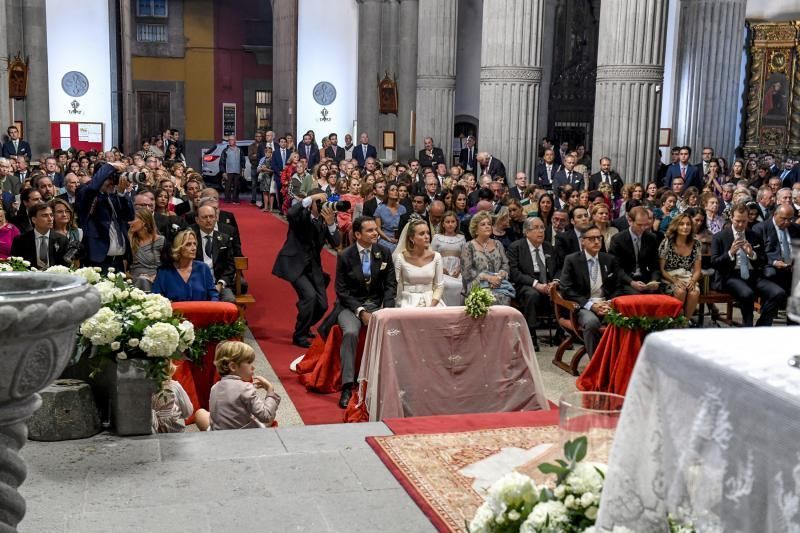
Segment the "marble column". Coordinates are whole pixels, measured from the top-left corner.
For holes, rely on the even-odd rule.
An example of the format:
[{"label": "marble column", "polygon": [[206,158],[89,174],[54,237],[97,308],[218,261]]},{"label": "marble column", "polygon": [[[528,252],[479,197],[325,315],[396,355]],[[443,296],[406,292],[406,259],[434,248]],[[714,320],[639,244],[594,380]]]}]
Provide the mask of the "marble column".
[{"label": "marble column", "polygon": [[[600,12],[600,39],[598,52],[592,157],[592,166],[597,170],[600,157],[610,157],[614,168],[626,182],[646,182],[653,178],[654,161],[657,156],[663,76],[668,0],[603,0]],[[630,28],[622,33],[618,28]]]},{"label": "marble column", "polygon": [[739,140],[736,129],[740,106],[742,48],[745,44],[744,32],[746,0],[681,0],[679,22],[676,105],[673,123],[676,144],[691,146],[698,161],[701,149],[706,146],[712,147],[718,155],[731,159]]},{"label": "marble column", "polygon": [[542,26],[545,0],[490,0],[484,4],[481,55],[479,149],[495,155],[505,163],[509,182],[513,184],[513,174],[518,171],[532,172],[536,153],[537,141],[539,93],[542,74]]},{"label": "marble column", "polygon": [[[0,128],[11,124],[13,120],[11,112],[12,104],[9,100],[9,94],[8,90],[9,86],[7,63],[4,68],[0,68]],[[0,28],[4,29],[3,35],[0,35],[0,61],[5,61],[9,56],[7,34],[5,30],[8,26],[9,22],[7,16],[5,1],[0,0]]]},{"label": "marble column", "polygon": [[416,108],[417,78],[418,16],[419,4],[418,0],[399,0],[399,16],[398,47],[399,45],[397,84],[398,88],[398,107],[396,145],[397,159],[405,161],[413,157],[413,148],[416,140],[411,137],[411,114]]},{"label": "marble column", "polygon": [[[378,85],[381,55],[381,43],[382,39],[381,20],[382,0],[356,0],[359,6],[358,19],[358,97],[357,110],[358,130],[355,134],[353,142],[357,143],[361,132],[367,132],[373,145],[379,134],[378,129]],[[345,133],[339,133],[341,138]]]},{"label": "marble column", "polygon": [[29,75],[27,85],[27,96],[25,100],[24,126],[25,130],[24,138],[30,143],[33,157],[49,152],[51,143],[50,132],[50,120],[47,49],[46,12],[45,0],[29,0],[24,3],[21,10],[24,41],[24,48],[23,55],[29,57]]},{"label": "marble column", "polygon": [[121,132],[123,153],[133,153],[136,149],[136,137],[137,121],[135,95],[133,89],[132,58],[131,45],[133,37],[133,7],[130,0],[120,0],[120,51],[121,65],[122,117]]},{"label": "marble column", "polygon": [[550,87],[552,82],[552,70],[555,43],[556,25],[556,18],[558,10],[558,0],[545,0],[542,31],[542,77],[540,85],[539,97],[537,131],[536,148],[537,154],[539,149],[539,139],[549,134],[548,128]]},{"label": "marble column", "polygon": [[297,103],[297,34],[298,0],[273,0],[272,4],[273,10],[273,124],[272,128],[276,134],[276,139],[288,132],[293,132],[297,135],[296,129]]},{"label": "marble column", "polygon": [[454,131],[454,109],[456,66],[456,47],[458,8],[458,0],[419,0],[418,33],[416,119],[416,147],[421,148],[425,137],[433,137],[434,146],[441,147],[444,152],[446,162],[452,161],[452,142]]}]

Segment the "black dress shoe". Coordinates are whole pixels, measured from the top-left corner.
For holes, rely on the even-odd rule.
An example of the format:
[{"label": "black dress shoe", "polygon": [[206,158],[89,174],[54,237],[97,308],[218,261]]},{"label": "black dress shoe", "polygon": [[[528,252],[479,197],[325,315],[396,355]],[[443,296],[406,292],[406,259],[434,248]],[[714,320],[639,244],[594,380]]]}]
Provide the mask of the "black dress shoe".
[{"label": "black dress shoe", "polygon": [[343,409],[346,409],[349,403],[352,396],[353,384],[347,384],[343,386],[343,387],[338,406]]},{"label": "black dress shoe", "polygon": [[309,348],[311,345],[311,341],[307,338],[294,338],[293,340],[293,344],[297,346],[305,348]]}]

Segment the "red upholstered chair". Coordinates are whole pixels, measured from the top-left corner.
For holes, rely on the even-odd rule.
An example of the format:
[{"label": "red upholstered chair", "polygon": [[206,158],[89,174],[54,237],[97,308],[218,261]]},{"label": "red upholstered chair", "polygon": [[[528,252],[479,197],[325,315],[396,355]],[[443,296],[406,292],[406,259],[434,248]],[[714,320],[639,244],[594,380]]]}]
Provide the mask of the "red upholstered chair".
[{"label": "red upholstered chair", "polygon": [[[576,302],[564,299],[556,287],[552,287],[550,295],[554,308],[554,313],[560,327],[567,331],[567,336],[559,346],[552,361],[554,365],[575,376],[579,375],[578,367],[581,359],[586,353],[586,349],[583,345],[582,329],[577,319],[577,314],[580,308]],[[564,362],[563,359],[566,350],[572,348],[575,343],[580,344],[580,347],[576,350],[569,363]],[[605,331],[605,326],[602,326],[600,330],[601,334]]]},{"label": "red upholstered chair", "polygon": [[[210,390],[214,383],[220,379],[214,365],[214,355],[217,343],[209,342],[206,346],[206,352],[203,356],[200,364],[196,364],[189,361],[176,361],[178,370],[173,378],[182,384],[186,390],[193,389],[196,395],[195,397],[190,396],[196,409],[201,407],[208,410]],[[172,302],[174,312],[180,312],[185,318],[193,323],[196,329],[202,328],[214,323],[232,324],[238,319],[239,313],[236,304],[222,302]]]}]

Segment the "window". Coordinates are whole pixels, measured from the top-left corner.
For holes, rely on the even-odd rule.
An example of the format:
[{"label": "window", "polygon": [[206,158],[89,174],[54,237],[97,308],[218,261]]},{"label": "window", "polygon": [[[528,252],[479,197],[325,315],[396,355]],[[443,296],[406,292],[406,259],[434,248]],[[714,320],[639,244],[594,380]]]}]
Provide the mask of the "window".
[{"label": "window", "polygon": [[167,26],[164,24],[159,24],[137,23],[137,41],[144,42],[167,42]]},{"label": "window", "polygon": [[167,0],[137,0],[137,17],[167,17]]},{"label": "window", "polygon": [[256,90],[255,95],[255,106],[256,130],[260,129],[267,130],[271,129],[271,117],[272,91],[262,90]]}]

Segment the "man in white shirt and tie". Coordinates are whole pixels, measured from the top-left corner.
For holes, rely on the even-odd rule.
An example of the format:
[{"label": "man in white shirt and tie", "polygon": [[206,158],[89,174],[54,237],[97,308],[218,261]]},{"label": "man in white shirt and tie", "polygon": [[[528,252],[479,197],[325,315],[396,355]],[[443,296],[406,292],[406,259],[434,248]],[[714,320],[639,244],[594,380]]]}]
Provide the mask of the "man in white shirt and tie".
[{"label": "man in white shirt and tie", "polygon": [[0,150],[0,156],[7,158],[18,155],[31,156],[31,149],[29,143],[21,139],[18,128],[13,125],[7,128],[7,132],[9,139],[2,146],[2,150]]},{"label": "man in white shirt and tie", "polygon": [[71,266],[63,259],[68,247],[68,241],[67,237],[57,234],[52,231],[54,219],[53,210],[48,204],[38,203],[30,207],[28,212],[33,226],[32,230],[15,237],[11,249],[11,256],[21,257],[39,270],[43,270],[55,265]]},{"label": "man in white shirt and tie", "polygon": [[612,170],[612,162],[610,158],[606,157],[602,157],[600,160],[600,171],[592,175],[590,179],[590,186],[591,190],[598,190],[601,183],[607,183],[612,186],[614,198],[618,198],[621,197],[621,190],[623,185],[623,181],[619,175],[619,174]]},{"label": "man in white shirt and tie", "polygon": [[794,207],[790,204],[780,204],[776,208],[772,217],[754,227],[754,231],[760,234],[764,241],[767,260],[767,265],[764,269],[764,276],[777,284],[789,295],[791,289],[793,258],[792,240],[800,238],[800,227],[793,223],[794,217]]},{"label": "man in white shirt and tie", "polygon": [[355,160],[359,168],[364,169],[367,161],[370,158],[377,158],[377,151],[375,146],[369,144],[369,138],[367,133],[360,133],[360,142],[357,146],[353,148],[353,159]]},{"label": "man in white shirt and tie", "polygon": [[477,167],[476,157],[477,155],[474,136],[471,135],[466,138],[466,146],[461,149],[459,157],[459,165],[465,172],[475,172]]}]

